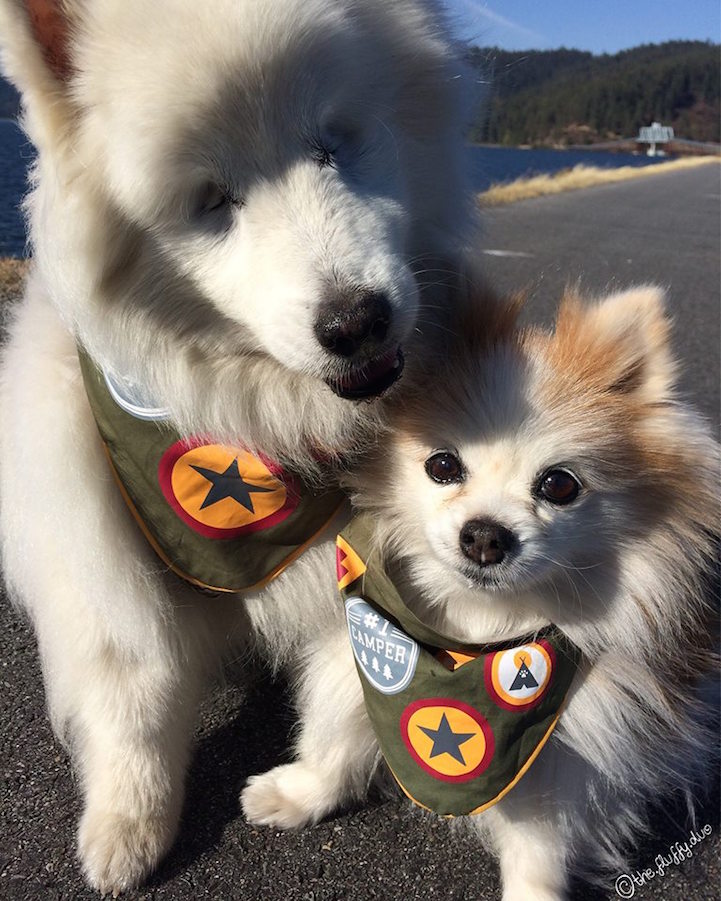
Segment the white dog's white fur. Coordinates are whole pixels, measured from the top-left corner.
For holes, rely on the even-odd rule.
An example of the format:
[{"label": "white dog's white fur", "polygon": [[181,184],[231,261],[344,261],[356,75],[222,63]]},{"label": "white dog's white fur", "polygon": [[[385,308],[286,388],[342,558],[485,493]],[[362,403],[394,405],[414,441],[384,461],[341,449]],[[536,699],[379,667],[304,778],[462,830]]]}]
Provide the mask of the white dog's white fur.
[{"label": "white dog's white fur", "polygon": [[462,132],[466,111],[457,56],[433,0],[221,0],[207,4],[184,0],[71,0],[35,3],[51,13],[33,30],[23,0],[1,0],[0,21],[3,66],[22,92],[25,128],[39,151],[27,206],[33,258],[25,299],[14,313],[1,373],[0,474],[3,566],[12,593],[29,612],[36,629],[54,729],[70,745],[85,797],[78,848],[87,880],[102,891],[123,889],[139,883],[170,845],[176,832],[196,701],[219,656],[244,635],[247,613],[279,654],[292,639],[281,624],[300,620],[297,580],[327,594],[334,589],[318,551],[310,551],[259,598],[206,600],[164,572],[123,505],[105,460],[80,377],[75,342],[81,342],[98,363],[145,386],[184,434],[204,433],[255,448],[322,479],[316,460],[348,455],[374,433],[378,404],[351,404],[328,387],[348,373],[349,363],[322,349],[313,333],[319,306],[359,287],[385,295],[392,311],[388,346],[403,344],[423,308],[423,283],[435,280],[431,267],[454,268],[473,236],[473,214],[462,172]]},{"label": "white dog's white fur", "polygon": [[[376,547],[395,570],[409,607],[438,630],[468,644],[510,639],[554,622],[581,648],[586,658],[554,735],[520,782],[498,805],[464,822],[489,840],[500,861],[505,901],[560,901],[572,870],[622,872],[623,853],[643,827],[645,804],[667,792],[697,794],[714,753],[715,740],[696,689],[716,671],[707,603],[718,517],[718,448],[701,419],[675,396],[668,324],[657,289],[639,287],[584,309],[574,297],[565,300],[554,335],[513,330],[513,312],[482,298],[466,318],[447,320],[439,357],[407,384],[388,439],[350,478],[356,504],[374,514]],[[296,761],[251,779],[242,797],[250,821],[287,828],[318,820],[350,796],[363,796],[374,768],[377,751],[338,598],[308,629],[318,637],[298,653],[301,728]],[[502,564],[483,569],[463,556],[459,535],[466,521],[492,517],[516,536],[519,548]],[[542,473],[558,466],[573,471],[583,485],[576,501],[559,507],[543,500],[536,490]],[[453,484],[435,484],[424,471],[424,461],[443,448],[462,460],[464,476]]]}]

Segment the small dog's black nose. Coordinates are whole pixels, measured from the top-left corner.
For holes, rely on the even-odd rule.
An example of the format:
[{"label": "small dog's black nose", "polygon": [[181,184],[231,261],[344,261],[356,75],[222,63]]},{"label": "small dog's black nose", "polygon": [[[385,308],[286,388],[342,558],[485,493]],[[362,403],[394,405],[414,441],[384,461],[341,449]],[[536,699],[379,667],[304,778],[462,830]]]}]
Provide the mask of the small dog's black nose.
[{"label": "small dog's black nose", "polygon": [[386,339],[392,317],[392,310],[389,300],[383,293],[367,292],[354,297],[351,302],[334,300],[326,301],[322,306],[315,323],[315,333],[320,344],[330,352],[342,357],[350,357],[356,354],[364,345],[369,346],[373,343],[380,345]]},{"label": "small dog's black nose", "polygon": [[464,555],[482,567],[500,563],[516,548],[517,540],[513,532],[492,519],[474,519],[465,523],[460,533],[460,544]]}]

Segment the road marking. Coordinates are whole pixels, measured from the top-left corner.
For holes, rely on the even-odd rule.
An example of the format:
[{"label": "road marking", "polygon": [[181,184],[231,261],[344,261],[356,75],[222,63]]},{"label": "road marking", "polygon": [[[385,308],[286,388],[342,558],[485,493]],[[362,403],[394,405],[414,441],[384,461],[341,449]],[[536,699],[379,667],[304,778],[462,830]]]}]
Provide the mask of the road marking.
[{"label": "road marking", "polygon": [[534,256],[534,254],[530,253],[516,251],[493,249],[484,249],[483,253],[487,255],[499,257],[520,257],[529,258]]}]

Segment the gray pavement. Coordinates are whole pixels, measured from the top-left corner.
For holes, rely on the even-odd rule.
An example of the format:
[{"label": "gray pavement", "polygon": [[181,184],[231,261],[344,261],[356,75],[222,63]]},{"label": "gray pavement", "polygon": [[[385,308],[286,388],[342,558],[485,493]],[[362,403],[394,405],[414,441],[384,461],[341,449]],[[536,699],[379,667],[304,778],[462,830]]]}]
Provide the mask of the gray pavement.
[{"label": "gray pavement", "polygon": [[[246,777],[282,761],[293,719],[285,688],[257,669],[251,687],[243,690],[232,676],[203,704],[180,837],[172,853],[145,889],[129,896],[135,899],[227,899],[311,901],[426,899],[469,901],[501,897],[494,861],[445,822],[416,812],[398,797],[375,795],[368,803],[343,812],[312,828],[289,834],[247,826],[240,815],[237,798]],[[719,428],[719,169],[714,166],[525,202],[489,212],[485,247],[508,255],[486,254],[488,272],[504,289],[530,285],[533,292],[527,316],[546,322],[565,282],[580,277],[591,292],[648,280],[666,285],[677,324],[676,344],[685,366],[684,390]],[[45,717],[42,687],[33,636],[5,599],[0,604],[0,710],[3,786],[0,801],[0,901],[97,898],[83,886],[74,857],[74,826],[80,809],[66,754],[54,740]],[[718,795],[701,808],[699,825],[710,823],[714,831],[688,859],[636,891],[635,898],[675,901],[710,901],[719,897]],[[634,866],[642,870],[670,845],[687,838],[692,825],[672,801],[661,800],[653,819],[653,833],[643,840]],[[611,884],[598,891],[579,885],[574,892],[575,901],[617,898]]]},{"label": "gray pavement", "polygon": [[485,266],[493,282],[505,291],[525,287],[532,289],[527,314],[535,321],[549,322],[565,285],[579,281],[588,292],[595,295],[641,283],[653,283],[667,288],[669,307],[676,321],[675,347],[684,365],[682,387],[687,396],[718,426],[719,414],[719,381],[721,246],[721,165],[712,164],[689,170],[673,172],[489,209],[486,213]]}]

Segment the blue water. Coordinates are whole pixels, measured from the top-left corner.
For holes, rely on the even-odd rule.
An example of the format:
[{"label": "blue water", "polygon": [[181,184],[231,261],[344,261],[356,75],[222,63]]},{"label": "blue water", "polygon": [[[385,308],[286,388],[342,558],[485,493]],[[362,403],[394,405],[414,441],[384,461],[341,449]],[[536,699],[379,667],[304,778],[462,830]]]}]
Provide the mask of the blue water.
[{"label": "blue water", "polygon": [[[480,147],[468,146],[468,152],[474,188],[480,192],[494,182],[511,181],[526,174],[558,171],[581,162],[597,166],[613,168],[625,165],[644,166],[658,161],[642,156],[585,151],[523,150],[514,148]],[[24,225],[19,206],[25,190],[27,168],[33,157],[32,147],[12,120],[0,120],[0,256],[23,256],[25,251],[25,236]]]},{"label": "blue water", "polygon": [[0,120],[0,256],[23,256],[25,248],[25,228],[19,206],[26,189],[26,175],[28,167],[33,158],[33,149],[22,132],[12,120]]},{"label": "blue water", "polygon": [[580,163],[601,168],[618,168],[622,166],[647,166],[661,162],[663,158],[625,153],[613,153],[596,151],[539,149],[523,150],[518,148],[469,146],[467,150],[474,188],[479,191],[487,189],[492,183],[513,181],[522,176],[556,172],[576,165]]}]

